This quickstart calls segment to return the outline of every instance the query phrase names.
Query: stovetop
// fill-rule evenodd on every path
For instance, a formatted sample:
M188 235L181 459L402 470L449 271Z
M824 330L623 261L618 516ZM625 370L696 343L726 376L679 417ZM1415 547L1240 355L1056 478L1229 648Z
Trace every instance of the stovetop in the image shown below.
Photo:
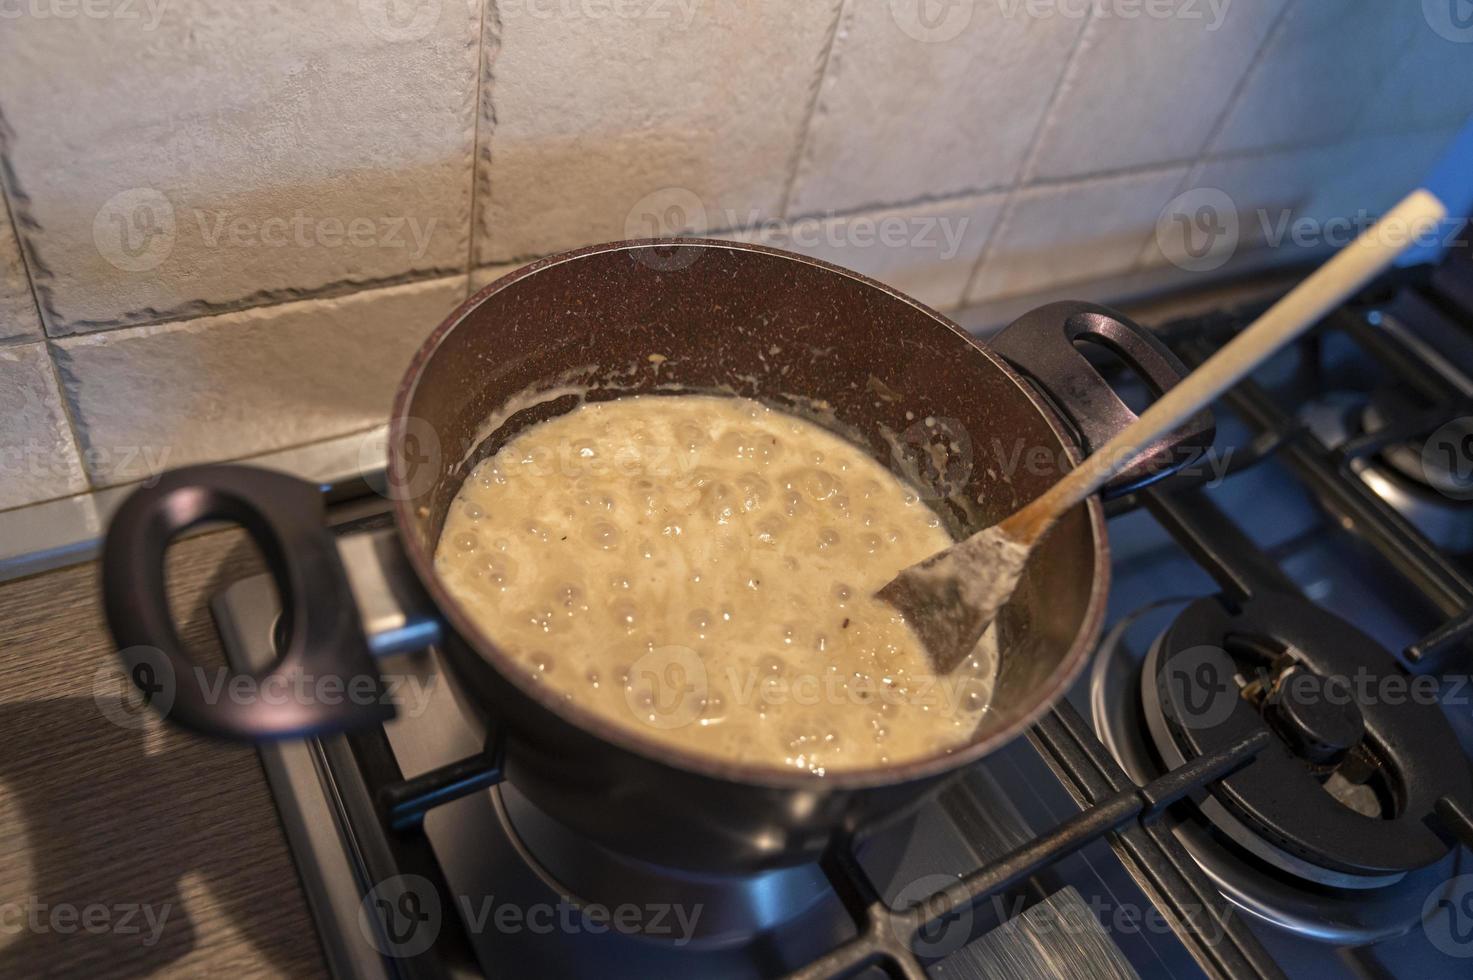
M1473 612L1473 310L1459 307L1473 264L1461 253L1437 269L1407 270L1380 284L1220 402L1215 451L1174 478L1108 505L1114 573L1107 630L1091 671L1030 734L976 765L910 818L834 848L822 865L739 882L699 880L583 851L502 781L485 720L459 693L433 650L385 661L401 711L384 729L260 749L331 967L338 976L849 976L1335 977L1460 975L1473 957L1473 860L1467 798L1456 793L1473 757L1473 684L1467 683ZM225 591L214 605L233 667L269 664L277 610L270 581L252 578ZM1164 325L1158 333L1189 363L1202 360L1259 310L1242 308ZM1229 693L1223 712L1249 710L1241 727L1192 725L1193 680L1212 667ZM383 509L360 499L343 535L385 534ZM1347 707L1328 698L1345 662L1359 665ZM1265 792L1255 773L1286 773ZM1318 697L1294 695L1307 677Z

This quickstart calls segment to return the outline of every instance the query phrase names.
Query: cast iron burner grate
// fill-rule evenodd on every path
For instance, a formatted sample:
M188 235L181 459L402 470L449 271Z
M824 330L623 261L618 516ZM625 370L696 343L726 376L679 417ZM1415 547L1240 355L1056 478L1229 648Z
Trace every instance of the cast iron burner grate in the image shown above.
M936 926L963 907L978 904L1106 835L1153 887L1151 894L1170 922L1189 924L1202 915L1212 915L1214 929L1184 928L1179 936L1208 974L1237 978L1283 976L1260 944L1229 911L1172 838L1154 831L1155 822L1169 806L1249 763L1271 738L1262 731L1190 762L1142 786L1132 783L1068 704L1053 709L1028 737L1087 806L1060 826L958 880L955 885L907 908L893 909L882 900L855 857L852 840L837 841L820 865L856 926L859 934L811 963L787 975L795 980L849 977L876 966L892 977L921 980L927 972L911 946L919 933ZM503 777L495 742L484 752L409 779L402 778L384 734L373 731L320 740L325 761L338 780L338 800L353 839L363 844L358 852L367 881L380 882L404 875L419 875L436 884L442 909L452 907L451 892L421 831L426 813L445 802L497 785ZM395 958L395 970L404 977L439 977L471 962L470 946L458 922L442 927L436 945L423 953ZM384 937L389 944L405 945L403 933ZM1209 944L1205 935L1223 937Z

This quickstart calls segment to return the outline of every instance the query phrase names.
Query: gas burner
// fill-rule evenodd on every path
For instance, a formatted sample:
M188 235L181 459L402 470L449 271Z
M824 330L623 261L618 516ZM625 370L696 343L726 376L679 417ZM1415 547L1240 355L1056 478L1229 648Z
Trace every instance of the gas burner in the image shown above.
M1278 593L1251 597L1235 610L1216 596L1199 600L1186 608L1153 647L1144 664L1140 697L1156 753L1172 768L1268 727L1279 739L1251 765L1220 782L1211 793L1222 821L1203 809L1221 831L1272 864L1316 882L1341 887L1376 887L1445 857L1450 846L1423 824L1439 796L1451 792L1465 799L1471 788L1466 760L1443 750L1456 739L1435 701L1435 679L1425 700L1414 697L1392 657L1361 632L1307 601Z
M1283 594L1262 594L1235 607L1219 596L1193 600L1158 634L1160 616L1129 617L1102 648L1091 682L1096 731L1133 779L1147 779L1256 730L1268 728L1277 738L1254 762L1174 812L1174 831L1193 858L1238 906L1276 925L1304 936L1349 945L1399 936L1418 922L1428 890L1455 873L1462 856L1421 822L1445 792L1468 800L1473 783L1462 755L1446 750L1456 739L1435 701L1412 693L1392 657L1367 636L1307 600Z
M1350 460L1350 468L1371 488L1439 546L1455 552L1473 552L1473 503L1463 494L1447 492L1446 487L1466 487L1466 479L1443 468L1437 453L1426 453L1423 438L1388 445L1375 455ZM1369 398L1350 392L1332 392L1301 410L1300 419L1325 446L1336 449L1352 438L1380 429L1388 420L1416 411L1394 388L1380 388Z
M776 929L804 922L803 928L817 931L814 919L823 918L826 926L844 920L845 914L822 871L815 864L740 876L710 876L663 867L615 853L568 829L539 810L508 782L492 790L496 813L510 841L527 864L549 888L578 905L612 909L631 904L641 908L681 909L691 916L689 931L671 929L668 922L655 932L630 934L658 943L675 939L694 951L742 946Z

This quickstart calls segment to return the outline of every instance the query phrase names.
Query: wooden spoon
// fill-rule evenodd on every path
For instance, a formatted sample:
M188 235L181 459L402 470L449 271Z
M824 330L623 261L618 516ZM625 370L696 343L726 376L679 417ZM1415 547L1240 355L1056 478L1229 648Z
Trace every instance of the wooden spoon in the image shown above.
M937 673L949 673L972 652L988 625L1012 595L1035 545L1062 514L1081 502L1129 464L1147 444L1173 430L1342 303L1394 261L1416 239L1446 217L1446 207L1431 193L1420 189L1411 194L1185 378L1160 397L1133 422L1041 496L1002 521L903 570L876 595L902 612L921 640Z

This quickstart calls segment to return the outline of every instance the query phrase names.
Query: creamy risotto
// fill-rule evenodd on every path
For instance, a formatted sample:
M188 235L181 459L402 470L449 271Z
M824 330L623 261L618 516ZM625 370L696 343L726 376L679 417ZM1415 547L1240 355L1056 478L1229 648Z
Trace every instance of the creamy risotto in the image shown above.
M996 668L996 646L989 633L972 658L950 676L934 677L918 641L898 613L872 595L899 570L952 543L936 517L908 486L855 446L812 423L744 399L694 395L632 397L588 404L520 433L470 474L452 505L436 553L436 571L470 616L537 681L604 716L690 750L754 764L824 772L876 766L965 745L987 705Z

